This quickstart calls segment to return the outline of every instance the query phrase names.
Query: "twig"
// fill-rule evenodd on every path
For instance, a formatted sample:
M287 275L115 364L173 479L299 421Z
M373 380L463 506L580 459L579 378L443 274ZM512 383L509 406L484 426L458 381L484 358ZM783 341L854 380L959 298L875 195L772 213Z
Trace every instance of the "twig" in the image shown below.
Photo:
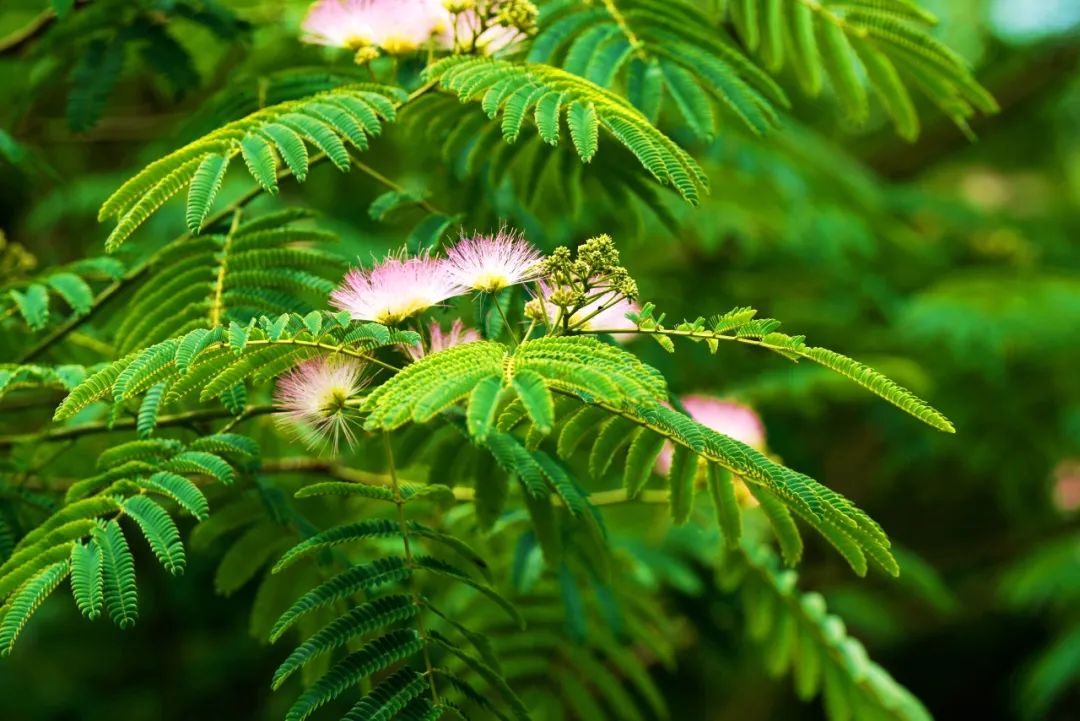
M391 179L357 159L350 154L353 165L363 172L388 188L398 193L407 194L408 192L405 188ZM434 214L448 215L446 212L440 209L422 197L418 197L412 202L428 212Z
M36 16L30 23L0 39L0 56L16 54L40 36L58 19L54 10L49 7ZM75 9L89 2L89 0L78 0Z
M323 474L339 480L361 484L391 487L393 483L391 475L351 468L332 461L302 457L265 460L260 469L265 473L280 473L311 472ZM649 504L668 503L670 496L669 490L644 490L635 497L630 497L625 488L594 492L588 496L589 502L596 506L638 502ZM458 486L451 489L457 502L472 502L475 498L475 489L467 486ZM398 478L399 483L423 485L420 481ZM554 505L563 505L562 499L553 495L551 499Z
M0 436L0 448L9 447L19 443L30 442L49 442L63 440L112 431L133 429L137 427L137 418L123 418L110 425L107 421L98 421L50 429L42 432ZM204 421L230 418L235 415L222 407L221 409L202 409L158 417L157 427L175 426ZM276 409L272 404L246 407L239 417L247 418L270 413Z

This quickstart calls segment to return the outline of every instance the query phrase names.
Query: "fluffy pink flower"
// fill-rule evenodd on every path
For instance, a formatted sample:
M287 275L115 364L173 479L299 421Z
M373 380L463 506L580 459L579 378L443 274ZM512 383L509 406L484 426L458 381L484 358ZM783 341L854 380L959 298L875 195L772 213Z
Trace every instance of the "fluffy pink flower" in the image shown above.
M394 324L454 296L464 293L466 289L454 281L443 262L423 256L412 258L389 258L369 269L354 269L347 274L342 284L331 294L330 301L334 307L350 312L352 319L378 322L385 324Z
M310 7L302 25L304 42L354 49L375 45L393 55L415 51L434 36L442 34L450 24L450 15L439 0L319 0Z
M690 417L705 426L759 450L763 450L765 446L765 430L761 419L753 409L731 400L725 400L703 395L689 395L682 398L682 403ZM665 476L670 469L673 456L673 447L666 443L656 462L657 472Z
M540 262L544 256L519 234L501 229L496 235L464 237L448 250L446 262L448 272L456 283L477 291L494 292L510 286L536 279L541 271Z
M357 361L320 357L303 362L278 379L274 401L280 412L276 419L312 447L317 447L329 439L335 449L342 434L350 443L354 437L350 426L349 409L344 403L363 387L362 365Z
M426 348L422 343L407 347L407 351L414 360L418 360L429 354L435 353L451 347L481 340L479 333L473 329L466 329L460 319L455 319L451 325L449 331L444 333L441 326L438 322L432 322L429 328L429 341Z
M458 45L466 49L474 48L482 55L494 55L515 45L527 36L517 28L500 24L492 24L482 31L480 17L476 11L470 9L457 14L455 19L443 32L439 39L440 46L446 49L454 49L456 39Z

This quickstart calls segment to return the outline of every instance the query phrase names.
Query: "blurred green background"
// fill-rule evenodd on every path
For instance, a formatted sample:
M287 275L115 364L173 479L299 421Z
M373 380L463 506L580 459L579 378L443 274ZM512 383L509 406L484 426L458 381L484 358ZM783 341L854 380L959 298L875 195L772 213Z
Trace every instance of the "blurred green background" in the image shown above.
M781 132L758 139L729 124L707 148L671 128L704 163L714 190L697 210L665 197L662 214L606 196L585 177L579 193L547 192L527 204L436 149L402 143L394 126L369 154L371 163L407 187L426 188L434 205L456 214L466 229L492 230L505 220L546 249L604 231L616 238L645 298L678 318L752 305L797 333L875 366L924 396L957 424L957 435L936 434L825 371L736 348L683 350L678 361L646 343L635 349L669 376L675 391L731 394L756 406L766 422L770 448L786 462L846 494L882 523L904 554L905 573L899 581L854 578L838 558L813 544L800 572L805 588L820 590L880 663L942 719L1080 719L1080 117L1080 3L1070 0L927 0L941 19L938 35L967 58L1003 108L1001 114L975 120L976 142L969 142L948 121L928 109L920 140L905 144L880 117L864 128L847 128L827 102L798 99ZM94 220L98 204L134 170L236 113L228 98L260 92L260 76L308 65L352 74L349 60L296 41L304 2L79 2L73 19L27 40L18 35L43 12L43 0L3 0L0 9L0 228L6 236L0 266L6 275L99 254L108 229ZM190 569L179 581L148 573L141 578L141 619L132 632L82 621L70 601L50 601L12 658L0 660L0 720L121 719L125 721L282 718L284 699L271 697L266 683L282 653L247 636L250 588L225 599L213 593L214 554L192 554ZM819 704L800 705L787 681L769 681L723 592L672 595L672 605L693 619L677 672L657 671L679 719L815 719ZM376 223L367 208L381 190L365 176L321 168L302 186L283 187L284 200L316 208L357 257L401 245L418 218L407 210ZM86 78L111 61L94 45L122 24L130 33L114 88L104 95ZM156 215L120 258L127 262L175 235L183 226L179 204ZM246 189L238 175L226 195Z

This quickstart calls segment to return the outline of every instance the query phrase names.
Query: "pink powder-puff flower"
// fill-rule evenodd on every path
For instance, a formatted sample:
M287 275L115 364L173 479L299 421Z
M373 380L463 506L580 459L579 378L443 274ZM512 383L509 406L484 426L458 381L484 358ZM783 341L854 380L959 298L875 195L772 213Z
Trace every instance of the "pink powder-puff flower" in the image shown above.
M345 402L358 393L366 382L362 374L363 367L357 360L320 357L308 360L298 365L278 380L273 400L279 411L277 421L314 449L329 440L335 450L342 435L350 442L354 441L349 408Z
M507 50L514 50L518 44L528 36L516 27L490 21L485 29L482 25L480 15L473 9L466 9L456 14L454 21L444 30L439 39L440 46L446 49L455 49L455 40L457 45L466 50L474 50L483 55L494 55Z
M588 331L635 331L639 327L625 315L631 312L640 312L641 308L637 302L610 290L606 292L604 287L594 287L591 291L593 299L572 313L569 320L569 326L575 330ZM543 306L551 324L560 322L560 308L551 301L552 291L546 282L541 281L539 285L543 300ZM632 337L624 335L615 335L615 340L622 341Z
M354 269L347 274L342 283L331 295L330 302L334 307L349 312L353 319L379 322L385 324L394 324L466 291L448 273L444 262L425 256L409 258L390 257L369 269Z
M356 50L373 45L391 54L401 54L415 51L435 36L441 36L449 26L450 15L439 0L319 0L310 7L302 25L305 42Z
M501 230L493 236L482 236L464 237L448 250L446 263L450 276L459 284L476 291L495 292L513 285L534 280L540 276L542 254L520 235L511 231Z
M760 451L765 448L765 431L763 423L757 413L749 407L734 401L720 399L703 395L687 395L681 399L684 407L691 418L704 426L742 442ZM656 462L656 470L663 475L667 475L671 467L674 450L670 444L665 444Z
M429 328L429 341L426 346L421 342L416 345L407 347L408 354L415 360L419 360L427 355L439 352L451 347L481 340L481 336L475 329L465 328L463 322L459 319L455 319L451 325L449 331L444 332L441 325L437 322L432 322Z
M623 297L617 299L613 294L593 301L574 313L571 317L571 325L586 331L602 330L615 331L632 331L637 329L637 325L625 316L630 312L640 312L641 308L638 303L630 299Z

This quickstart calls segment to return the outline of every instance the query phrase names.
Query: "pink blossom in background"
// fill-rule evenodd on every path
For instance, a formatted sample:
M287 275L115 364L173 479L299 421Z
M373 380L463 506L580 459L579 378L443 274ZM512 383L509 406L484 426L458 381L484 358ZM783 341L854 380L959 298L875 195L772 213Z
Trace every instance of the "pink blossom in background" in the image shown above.
M278 422L297 435L312 447L316 447L329 440L336 450L341 435L351 442L353 437L344 403L364 386L363 367L359 362L351 359L337 359L320 357L303 362L278 379L274 395L274 403L279 409Z
M424 45L430 39L445 32L450 23L450 15L440 0L319 0L310 7L302 25L304 42L351 49L357 49L368 46L376 46L392 54L412 52Z
M470 237L464 237L448 250L446 263L450 276L459 284L477 291L494 292L513 285L533 280L539 277L541 270L540 262L543 258L542 254L519 234L512 231L500 230L497 234L488 236L478 235Z
M720 399L703 395L688 395L680 398L689 416L706 427L742 442L758 450L765 450L765 431L763 423L757 413L749 407L734 401ZM670 469L674 451L669 442L663 447L656 463L656 471L662 475L667 475Z
M607 330L623 330L632 331L637 329L637 325L626 317L627 312L640 312L640 305L635 301L625 297L619 298L613 293L607 293L590 302L572 314L570 320L571 326L580 323L576 328L584 331ZM547 283L541 281L540 290L546 300L544 305L549 321L554 324L558 319L559 308L546 299L553 293ZM626 340L627 336L616 335L615 339L621 341ZM602 288L592 290L592 294L604 293Z
M354 269L348 273L339 287L331 293L330 302L335 308L348 311L354 320L365 320L388 324L394 324L466 291L464 287L455 282L448 272L444 262L425 256L410 258L388 258L369 269Z
M455 319L447 332L443 331L441 325L437 322L432 322L429 328L429 341L425 349L423 343L407 347L407 351L414 360L418 360L429 354L436 353L451 347L481 340L481 336L475 329L465 328L463 322L459 319Z
M608 296L594 301L575 313L571 318L571 323L575 323L580 319L590 318L579 327L583 330L637 330L637 325L626 317L627 312L640 312L640 305L635 301L623 297L608 307L604 307L611 303L613 296ZM594 316L589 318L596 310L600 311Z
M1061 462L1054 471L1055 480L1053 490L1054 502L1058 509L1065 512L1074 512L1080 509L1080 459L1074 459Z
M467 49L473 46L483 55L494 55L511 48L527 36L517 28L500 24L490 25L481 33L480 17L475 10L466 10L457 14L455 20L444 30L439 39L440 46L446 49L454 49L456 39L458 44Z

